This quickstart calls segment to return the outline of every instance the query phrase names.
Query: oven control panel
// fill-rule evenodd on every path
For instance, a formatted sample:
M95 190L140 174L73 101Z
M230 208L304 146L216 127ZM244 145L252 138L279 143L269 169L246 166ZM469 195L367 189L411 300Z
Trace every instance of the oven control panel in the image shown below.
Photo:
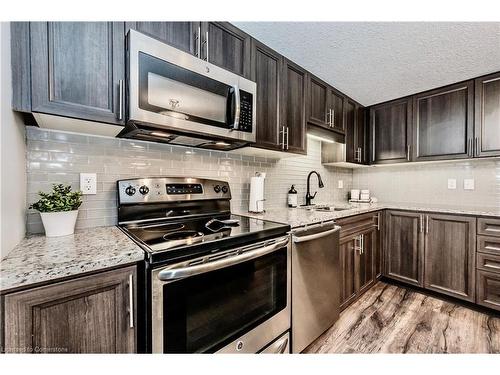
M230 188L228 182L217 180L192 178L174 177L153 177L147 178L120 180L117 183L119 204L128 204L151 203L178 201L202 200L211 199L231 199Z

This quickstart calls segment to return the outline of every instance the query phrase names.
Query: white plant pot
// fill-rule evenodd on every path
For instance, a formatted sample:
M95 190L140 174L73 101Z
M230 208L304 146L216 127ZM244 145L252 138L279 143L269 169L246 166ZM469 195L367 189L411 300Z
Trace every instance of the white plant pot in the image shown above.
M40 213L41 217L45 230L46 237L56 237L69 235L74 234L75 225L78 213L78 210L74 210L72 211L56 212L44 213Z

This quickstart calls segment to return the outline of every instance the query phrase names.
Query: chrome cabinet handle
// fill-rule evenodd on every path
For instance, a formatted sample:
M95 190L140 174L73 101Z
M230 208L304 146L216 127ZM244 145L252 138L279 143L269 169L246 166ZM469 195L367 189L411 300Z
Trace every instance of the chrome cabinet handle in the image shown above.
M129 326L130 328L134 328L134 309L133 290L133 286L134 288L133 281L133 276L131 273L129 276Z
M287 246L289 242L289 237L287 236L271 244L245 251L242 249L233 251L234 255L229 255L225 257L213 260L209 260L205 263L190 265L185 262L168 266L161 270L158 274L158 279L162 281L169 281L205 273L241 263L270 253Z
M378 214L374 217L376 220L376 226L378 232L380 229L380 213L376 213Z
M332 128L335 127L335 110L333 109L331 109L332 113L331 118L331 126Z
M429 231L429 217L430 216L426 215L426 235Z
M206 61L209 62L209 33L210 32L206 31Z
M196 51L196 56L199 58L201 58L201 26L198 26L198 30L197 34L195 31Z
M290 128L286 127L286 150L290 149L289 148L289 129Z
M285 126L282 126L281 135L282 133L282 143L281 141L282 146L282 150L285 150Z
M468 157L473 157L473 141L471 137L468 141L468 145L467 152Z
M123 110L124 92L124 82L123 80L119 80L119 94L118 113L118 120L123 120Z
M407 161L410 161L410 146L408 143L407 148Z
M362 234L361 237L361 254L364 254L364 234Z
M360 235L355 238L354 250L355 249L361 256L362 252L362 235Z
M420 233L423 233L423 215L420 215Z
M477 137L475 137L475 145L474 149L475 153L474 154L475 156L479 156L480 151L479 150L479 138Z

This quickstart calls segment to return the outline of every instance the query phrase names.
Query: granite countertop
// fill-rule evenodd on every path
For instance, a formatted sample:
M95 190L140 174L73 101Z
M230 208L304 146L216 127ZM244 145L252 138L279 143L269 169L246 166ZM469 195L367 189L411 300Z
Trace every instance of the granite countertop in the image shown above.
M273 208L263 213L236 212L241 215L288 224L293 228L342 218L385 209L395 209L416 211L458 214L485 216L500 217L500 207L465 207L442 205L407 203L356 203L339 202L327 205L334 207L343 207L348 209L337 211L317 211L299 207L297 208Z
M43 235L36 235L27 237L8 254L5 258L0 261L0 291L4 292L9 290L80 274L133 263L143 260L145 256L144 251L128 237L118 227L99 227L89 229L77 230L74 235L59 237L48 238Z

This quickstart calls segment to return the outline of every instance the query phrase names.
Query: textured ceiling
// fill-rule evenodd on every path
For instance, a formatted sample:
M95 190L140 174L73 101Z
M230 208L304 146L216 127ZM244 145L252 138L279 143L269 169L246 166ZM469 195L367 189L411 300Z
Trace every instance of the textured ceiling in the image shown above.
M364 105L369 105L467 79L500 70L500 23L445 23L425 22L417 23L381 22L234 22L235 25L300 65Z

